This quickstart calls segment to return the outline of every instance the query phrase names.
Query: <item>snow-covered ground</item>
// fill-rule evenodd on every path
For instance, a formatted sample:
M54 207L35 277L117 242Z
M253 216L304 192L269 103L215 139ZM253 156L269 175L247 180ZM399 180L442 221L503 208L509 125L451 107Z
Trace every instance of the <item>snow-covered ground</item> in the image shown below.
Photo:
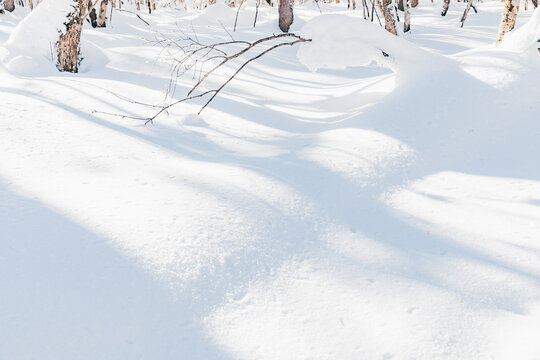
M517 27L500 47L493 46L503 4L495 0L477 3L478 15L471 11L463 29L458 25L465 4L453 2L445 19L439 16L441 4L424 1L412 13L412 32L395 38L361 19L361 10L347 11L345 5L322 5L322 16L314 4L297 5L292 31L314 39L311 43L281 48L251 64L197 117L202 100L183 103L145 127L142 121L102 114L152 115L153 110L123 99L160 104L169 82L169 67L151 41L157 34L173 34L181 29L208 43L230 38L236 12L219 5L199 13L162 8L151 15L140 13L150 26L129 13L115 11L110 28L84 30L82 71L78 74L59 73L47 57L48 44L38 43L47 32L23 33L16 27L27 14L24 8L0 17L0 94L0 359L281 359L540 359L540 335L540 55L534 42L540 35L540 11L520 11ZM252 28L254 8L250 5L241 12L235 38L254 39L278 32L274 10L261 7L256 28ZM194 82L188 75L177 86L175 97L182 97ZM209 79L209 86L221 82L231 67ZM17 35L37 47L28 48L13 40Z

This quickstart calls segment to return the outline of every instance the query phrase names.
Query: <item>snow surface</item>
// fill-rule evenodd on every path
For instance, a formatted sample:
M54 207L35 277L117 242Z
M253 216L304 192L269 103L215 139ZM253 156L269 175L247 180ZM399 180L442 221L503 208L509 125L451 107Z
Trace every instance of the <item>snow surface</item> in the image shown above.
M10 72L31 74L51 67L46 65L52 62L56 62L56 44L60 33L65 30L64 22L65 22L69 13L73 8L71 6L72 0L55 0L53 1L44 1L38 5L35 9L22 19L17 26L11 33L4 45L4 55L0 57L6 63L6 67ZM17 9L17 12L22 12L26 9Z
M207 43L231 39L223 27L238 39L256 39L278 31L275 10L263 6L253 29L254 4L240 12L238 29L232 33L235 11L219 5L197 13L162 8L151 15L140 13L150 27L130 13L114 11L112 26L102 29L84 28L80 74L59 73L47 53L54 21L42 33L24 23L41 24L38 14L57 0L45 0L30 16L24 8L0 17L0 359L539 359L540 351L540 167L538 163L540 55L535 48L540 29L539 10L519 13L517 27L500 46L493 46L503 4L497 1L480 2L461 29L458 22L465 4L453 2L445 19L439 16L440 4L423 1L412 13L412 32L396 38L361 19L361 10L347 12L346 5L322 5L322 16L314 3L297 6L291 31L314 38L310 44L281 48L247 67L198 117L202 100L180 105L145 127L141 121L102 114L153 115L153 109L123 100L127 98L146 103L162 104L171 70L161 49L148 40L184 31ZM182 97L194 82L189 74L181 79L174 96ZM208 89L234 70L230 66L209 79Z

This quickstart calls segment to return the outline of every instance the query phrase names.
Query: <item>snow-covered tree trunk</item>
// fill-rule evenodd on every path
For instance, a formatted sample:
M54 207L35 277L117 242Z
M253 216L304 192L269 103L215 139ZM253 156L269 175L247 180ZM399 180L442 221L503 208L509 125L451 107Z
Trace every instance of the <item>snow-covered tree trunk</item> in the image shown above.
M79 56L80 51L79 46L83 22L83 18L82 9L84 9L83 4L84 0L73 0L71 3L72 10L68 14L66 22L64 23L65 29L60 35L57 45L58 49L58 69L61 71L74 72L74 73L78 72Z
M4 1L2 0L0 0L0 14L4 14Z
M441 12L441 16L445 16L446 15L449 8L450 2L450 0L444 0L444 2L443 7Z
M293 22L294 17L293 14L293 9L292 5L291 0L280 0L279 5L279 27L282 31L286 33L288 32L290 27Z
M380 7L381 6L385 21L385 29L389 32L395 35L397 35L396 24L395 26L395 21L392 10L392 0L382 0L382 4L379 3Z
M535 9L536 8L538 7L538 0L531 0L532 3Z
M505 0L505 6L499 29L499 35L498 33L497 43L501 42L505 34L510 31L514 28L517 16L519 9L519 0Z
M102 0L100 4L99 14L98 16L97 23L97 27L106 27L106 12L108 5L108 0Z

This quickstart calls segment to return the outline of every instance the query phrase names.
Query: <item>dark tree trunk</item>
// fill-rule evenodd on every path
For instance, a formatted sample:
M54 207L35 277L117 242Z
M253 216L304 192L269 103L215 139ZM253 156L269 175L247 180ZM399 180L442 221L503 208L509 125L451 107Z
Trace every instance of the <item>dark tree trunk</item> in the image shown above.
M4 0L4 7L6 11L11 12L15 9L15 7L14 0Z
M449 8L450 2L450 0L444 0L444 2L443 7L441 12L441 16L446 16L447 12Z
M92 0L89 0L88 3L88 10L90 11L89 15L89 19L91 24L93 28L96 28L97 26L97 17L96 13L95 8L92 7Z
M279 7L279 27L282 31L286 33L288 32L290 27L293 22L294 17L293 16L293 9L290 0L280 0Z

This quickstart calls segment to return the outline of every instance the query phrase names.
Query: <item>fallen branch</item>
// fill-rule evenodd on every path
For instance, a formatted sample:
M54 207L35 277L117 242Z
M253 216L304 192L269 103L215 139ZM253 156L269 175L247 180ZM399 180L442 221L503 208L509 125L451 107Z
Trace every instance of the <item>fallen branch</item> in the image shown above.
M312 39L307 39L293 33L282 33L284 34L273 35L251 42L240 40L233 40L210 44L203 44L198 39L186 35L185 39L177 40L166 38L156 42L166 48L170 55L171 53L170 48L173 47L182 52L182 56L179 58L173 56L173 62L171 78L168 92L175 85L180 75L193 67L197 73L197 64L201 63L201 67L199 79L192 88L188 91L187 96L181 99L164 106L156 113L151 117L145 119L145 124L152 123L161 114L177 104L190 100L203 97L212 94L197 114L200 114L231 81L249 64L276 49L285 46L291 46L303 42L310 42ZM285 41L274 44L266 48L257 54L249 58L242 63L227 80L218 87L201 93L197 95L192 95L214 72L232 60L239 58L251 50L257 48L266 43L284 39ZM214 60L221 60L219 63L204 73L202 69L207 62ZM227 54L227 48L233 46L244 46L230 55ZM187 45L181 42L187 42Z

